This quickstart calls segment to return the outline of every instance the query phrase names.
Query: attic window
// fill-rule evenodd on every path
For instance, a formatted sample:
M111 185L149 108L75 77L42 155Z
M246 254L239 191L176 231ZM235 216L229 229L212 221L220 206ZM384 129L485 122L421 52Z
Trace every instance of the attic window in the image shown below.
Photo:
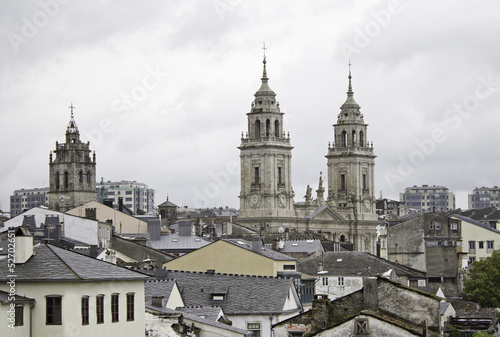
M292 246L298 246L298 243L292 243Z
M178 242L178 238L173 238L172 241L174 242Z
M225 300L225 295L221 294L212 294L212 300L215 301L221 301Z
M312 243L315 241L313 240L306 240L306 243Z
M339 262L342 262L342 258L340 258L335 261Z

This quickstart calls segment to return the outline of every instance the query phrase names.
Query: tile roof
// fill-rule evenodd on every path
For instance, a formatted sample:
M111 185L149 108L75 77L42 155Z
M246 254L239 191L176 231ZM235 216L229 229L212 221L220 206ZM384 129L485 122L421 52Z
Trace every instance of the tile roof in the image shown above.
M318 275L318 266L322 262L322 269L327 272L320 275L337 276L354 276L361 277L381 275L391 269L399 276L404 275L424 277L425 273L378 257L367 253L344 251L339 252L329 252L325 253L321 256L314 257L298 263L297 270L300 272L311 275Z
M282 313L284 305L288 297L290 289L295 289L292 280L287 278L280 278L256 276L250 276L226 274L173 271L169 270L166 277L169 279L175 279L179 287L186 306L220 306L226 315L245 314ZM146 292L146 296L162 296L156 289L161 289L162 280L147 281L145 286ZM224 287L227 291L224 300L212 300L212 290L216 288Z
M287 255L275 251L263 245L262 246L261 252L260 254L266 257L276 261L296 261L296 258L291 257ZM245 249L250 251L254 251L252 249L252 243L245 240L237 239L223 239L221 240Z
M69 281L78 280L93 281L116 280L146 280L148 276L116 265L88 257L88 256L47 244L41 244L33 247L33 255L24 263L15 265L16 282L29 281ZM0 281L4 281L10 273L5 262L0 265Z
M184 313L213 321L217 321L222 314L223 314L223 309L219 306L213 306L209 307L203 306L190 306L186 307L179 307L175 309L180 312Z

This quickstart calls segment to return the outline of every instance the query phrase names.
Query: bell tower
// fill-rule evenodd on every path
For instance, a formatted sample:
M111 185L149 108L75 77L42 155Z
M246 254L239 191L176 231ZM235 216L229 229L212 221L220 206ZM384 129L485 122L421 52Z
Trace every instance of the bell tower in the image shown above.
M377 220L377 215L375 210L374 161L375 157L372 144L367 141L367 126L364 122L363 115L360 111L360 107L354 99L351 81L352 77L349 62L349 67L347 99L340 109L336 124L334 124L334 143L329 145L327 157L328 173L328 204L348 219L357 220Z
M85 203L96 200L96 159L94 151L92 158L90 156L90 142L84 143L80 141L80 135L74 117L73 111L75 107L71 103L71 117L66 130L66 143L60 144L56 141L56 147L54 151L51 151L49 158L49 208L63 212L67 211Z
M248 129L245 135L242 134L240 149L241 171L240 211L238 221L244 223L261 224L265 223L269 226L277 225L286 218L295 217L292 185L291 180L291 152L293 148L290 144L290 137L283 131L283 119L284 113L280 111L280 107L277 101L275 92L269 87L266 66L266 58L264 54L262 83L258 91L254 94L255 98L251 104L251 111L247 113Z

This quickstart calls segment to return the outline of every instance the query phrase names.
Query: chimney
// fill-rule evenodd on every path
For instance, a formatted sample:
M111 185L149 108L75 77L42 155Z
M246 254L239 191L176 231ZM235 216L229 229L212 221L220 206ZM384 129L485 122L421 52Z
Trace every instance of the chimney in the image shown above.
M30 232L34 232L36 229L36 222L35 215L24 215L23 219L22 226L27 228Z
M287 227L285 230L285 240L288 241L289 241L289 230Z
M257 236L253 236L255 237L252 237L252 251L257 253L260 254L262 253L262 241L261 237Z
M363 289L364 305L367 310L371 310L375 311L378 310L378 304L377 283L377 279L378 278L374 277L363 278Z
M33 237L27 229L23 227L18 227L15 231L15 253L14 262L17 264L21 264L26 262L33 254Z
M113 208L113 199L104 199L103 202L103 204L111 208Z
M121 212L123 212L123 197L119 197L118 200L118 210Z
M85 218L93 220L97 220L96 208L86 208L85 211Z
M279 243L278 239L273 239L272 244L272 248L274 251L278 251L279 249Z
M178 232L179 236L191 236L192 232L192 221L188 220L182 220L178 222Z
M49 214L45 216L44 231L44 238L47 239L47 242L55 245L59 245L61 237L61 225L59 221L59 215L53 215Z
M90 255L91 257L96 258L98 254L97 245L90 245Z
M329 305L330 300L328 299L328 295L324 294L318 294L314 296L312 303L312 330L323 329L326 327L326 324L329 320L329 316L330 314L329 309Z

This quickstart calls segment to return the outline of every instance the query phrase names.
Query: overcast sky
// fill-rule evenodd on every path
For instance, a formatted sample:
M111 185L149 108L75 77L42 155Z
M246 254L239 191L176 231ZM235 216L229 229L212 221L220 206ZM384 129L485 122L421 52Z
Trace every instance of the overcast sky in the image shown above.
M250 1L228 0L192 1L73 1L42 0L38 1L2 1L0 5L0 145L0 208L9 211L9 197L16 189L48 186L48 160L56 141L64 142L72 102L75 107L75 118L83 141L89 141L97 157L97 180L135 180L155 189L155 205L167 199L180 206L239 207L238 195L240 190L239 151L241 132L247 132L247 113L262 74L262 45L265 40L269 82L285 115L284 130L290 132L292 146L292 179L296 202L302 201L308 183L316 190L320 172L326 177L326 154L340 106L346 99L348 62L351 58L354 94L368 125L367 141L373 142L376 159L376 195L397 199L405 187L425 184L446 186L457 195L457 207L467 208L467 195L476 187L500 185L500 155L498 146L500 119L500 3L496 1Z

